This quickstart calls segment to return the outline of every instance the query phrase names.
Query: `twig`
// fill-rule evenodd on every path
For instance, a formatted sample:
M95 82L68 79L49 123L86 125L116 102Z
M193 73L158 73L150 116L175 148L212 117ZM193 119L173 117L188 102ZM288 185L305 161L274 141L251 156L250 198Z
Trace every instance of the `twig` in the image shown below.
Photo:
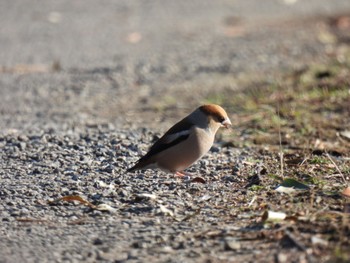
M305 162L309 159L309 156L306 156L301 163L300 166L303 166Z
M278 123L279 139L279 146L280 150L279 154L280 160L281 176L283 179L284 177L284 158L282 146L281 130L280 117L280 108L279 101L278 99L277 109L277 113L279 118Z
M333 160L327 151L326 154L329 159L336 168L339 173L341 176L343 180L345 185L347 185L347 182L343 174L338 166Z
M257 196L255 195L250 202L248 206L248 207L252 206L252 205L255 201L257 198Z
M306 251L306 249L305 245L296 238L290 231L286 230L285 229L285 234L292 243L294 243L295 246L301 251Z

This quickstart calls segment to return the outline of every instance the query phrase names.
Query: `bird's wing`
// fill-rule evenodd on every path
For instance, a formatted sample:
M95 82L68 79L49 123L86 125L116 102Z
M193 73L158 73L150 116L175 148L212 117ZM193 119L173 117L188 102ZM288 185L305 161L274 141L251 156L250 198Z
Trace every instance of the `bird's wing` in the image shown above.
M188 138L190 134L193 124L185 119L176 124L171 128L152 146L151 147L147 154L142 158L141 159L147 158L147 159L167 149L180 143Z
M171 128L154 144L150 148L147 154L138 160L136 164L132 167L128 169L129 172L146 167L153 164L155 162L153 158L154 156L163 151L182 142L187 139L190 135L191 130L193 127L193 123L189 122L186 118L176 124Z

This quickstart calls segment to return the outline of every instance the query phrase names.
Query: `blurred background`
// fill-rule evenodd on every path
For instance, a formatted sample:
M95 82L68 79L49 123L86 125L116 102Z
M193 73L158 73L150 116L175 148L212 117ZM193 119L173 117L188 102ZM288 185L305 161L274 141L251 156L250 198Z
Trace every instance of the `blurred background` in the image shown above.
M114 1L110 0L40 1L33 0L27 1L0 1L0 46L0 94L2 102L0 108L0 127L13 128L31 127L36 124L53 125L71 123L92 123L105 121L119 125L145 126L144 121L154 122L155 110L169 117L169 122L200 104L209 101L221 103L223 94L245 88L246 83L257 81L271 82L284 72L299 72L312 63L323 63L331 58L341 62L347 57L350 38L350 0L267 0L173 1L169 0L153 1ZM157 122L164 121L160 116Z

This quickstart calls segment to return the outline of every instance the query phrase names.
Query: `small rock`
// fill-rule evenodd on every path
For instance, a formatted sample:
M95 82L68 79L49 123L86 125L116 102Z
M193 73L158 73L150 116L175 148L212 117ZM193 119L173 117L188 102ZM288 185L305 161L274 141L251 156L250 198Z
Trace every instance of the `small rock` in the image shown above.
M287 255L283 253L279 253L277 256L277 262L280 263L288 262L288 255Z
M93 240L93 245L102 245L103 243L103 241L99 238L97 238Z
M236 240L236 239L229 238L225 240L225 249L228 250L239 250L241 247L241 243Z
M212 146L210 150L210 152L214 153L218 153L220 150L220 148L215 146Z
M19 141L25 142L29 141L29 138L25 135L19 135L18 138Z
M75 181L79 180L79 176L75 174L74 173L71 177L71 179Z
M326 246L328 245L328 241L316 236L312 236L314 237L311 237L311 241L313 245L317 245Z
M27 144L24 142L20 142L19 145L20 150L24 151L26 148Z

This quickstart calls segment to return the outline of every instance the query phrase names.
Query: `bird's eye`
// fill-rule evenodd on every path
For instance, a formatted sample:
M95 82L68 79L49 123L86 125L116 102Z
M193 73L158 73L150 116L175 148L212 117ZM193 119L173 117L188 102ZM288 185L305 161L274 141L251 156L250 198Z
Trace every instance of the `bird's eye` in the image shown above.
M218 118L219 123L220 122L221 123L225 121L225 118L221 116Z

